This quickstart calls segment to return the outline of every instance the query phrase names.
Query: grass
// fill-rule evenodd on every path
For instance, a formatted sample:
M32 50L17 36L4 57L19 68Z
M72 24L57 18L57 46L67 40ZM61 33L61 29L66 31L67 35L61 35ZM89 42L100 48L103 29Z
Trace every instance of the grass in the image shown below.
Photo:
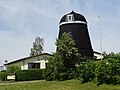
M77 80L67 80L69 81L64 81L60 82L56 81L38 81L26 82L22 82L6 83L0 83L0 90L120 90L120 86L119 85L113 86L115 85L107 85L105 84L98 86L94 83L88 82L90 83L80 84L81 83Z

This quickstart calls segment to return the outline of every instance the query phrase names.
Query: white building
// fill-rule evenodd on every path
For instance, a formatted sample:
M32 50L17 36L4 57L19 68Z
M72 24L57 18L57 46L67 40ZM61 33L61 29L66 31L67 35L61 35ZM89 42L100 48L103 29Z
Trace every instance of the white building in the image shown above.
M94 58L95 56L97 60L98 59L104 58L103 53L101 56L101 53L94 51L93 50Z
M43 54L32 56L23 58L10 62L6 64L5 63L6 68L9 68L11 66L19 66L21 69L22 70L38 69L45 69L47 65L48 62L47 57L50 57L51 55L52 54L44 53ZM101 53L94 51L94 57L96 57L96 59L101 59ZM103 56L102 57L103 59Z
M5 63L6 68L9 68L11 66L19 66L21 69L22 70L37 69L45 69L48 62L47 57L51 56L51 54L45 53L42 54L34 56L32 56L20 59L10 62L6 64Z

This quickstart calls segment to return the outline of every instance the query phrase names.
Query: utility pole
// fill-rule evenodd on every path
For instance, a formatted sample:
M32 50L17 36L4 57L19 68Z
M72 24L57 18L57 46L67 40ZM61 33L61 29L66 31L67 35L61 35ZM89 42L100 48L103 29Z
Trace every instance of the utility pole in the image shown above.
M101 27L101 19L99 14L98 17L99 24L100 34L100 45L101 57L101 61L102 59L102 40Z

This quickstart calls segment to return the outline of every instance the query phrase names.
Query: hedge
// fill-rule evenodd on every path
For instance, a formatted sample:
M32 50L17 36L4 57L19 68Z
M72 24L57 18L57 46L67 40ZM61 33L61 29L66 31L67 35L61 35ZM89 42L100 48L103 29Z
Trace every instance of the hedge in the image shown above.
M97 64L97 68L95 70L95 77L97 83L98 81L98 84L104 84L102 83L111 84L120 84L120 59L113 58L110 58L106 59L103 61Z
M42 70L24 70L16 71L16 80L19 81L24 81L37 80L43 80L44 78L44 70L40 69Z
M79 79L81 83L85 83L93 80L95 76L95 73L94 73L96 66L94 62L96 61L90 61L88 62L82 62L78 68L78 74L77 72L78 76L78 80Z
M78 76L80 80L81 83L85 83L90 81L94 81L98 85L105 83L106 84L112 84L117 85L115 84L120 84L120 56L116 56L118 57L112 57L104 59L100 61L94 61L82 62L78 68Z
M5 78L6 72L0 72L0 79L1 81L5 81Z

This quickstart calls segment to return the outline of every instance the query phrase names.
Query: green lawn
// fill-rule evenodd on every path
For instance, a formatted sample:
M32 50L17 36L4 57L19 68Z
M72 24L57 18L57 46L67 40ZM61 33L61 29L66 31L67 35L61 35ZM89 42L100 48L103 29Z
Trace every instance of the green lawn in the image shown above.
M64 81L60 82L54 81L39 81L27 82L7 83L0 83L0 90L120 90L120 86L119 85L113 86L115 85L107 85L103 84L103 85L98 86L97 87L95 83L90 83L80 84L78 80L70 80L68 81Z

